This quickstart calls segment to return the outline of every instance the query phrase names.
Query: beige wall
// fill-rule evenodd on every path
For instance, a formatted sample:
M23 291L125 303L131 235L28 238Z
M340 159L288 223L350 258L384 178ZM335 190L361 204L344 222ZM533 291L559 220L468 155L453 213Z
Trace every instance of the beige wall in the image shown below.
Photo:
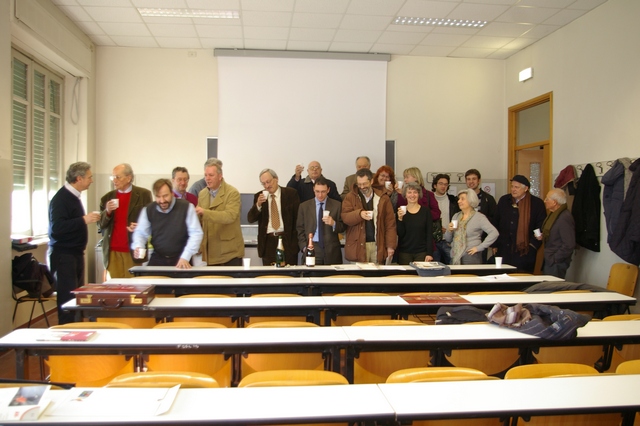
M553 92L553 135L552 170L554 177L567 165L612 160L623 157L637 158L640 153L640 127L637 120L640 115L640 54L640 29L635 22L640 14L640 2L633 0L610 0L588 14L506 60L506 106L511 106L548 92ZM606 285L610 265L623 260L611 252L606 242L606 231L603 214L601 225L601 253L596 253L583 249L579 249L566 279L598 285ZM518 71L533 66L533 79L523 83L518 82Z

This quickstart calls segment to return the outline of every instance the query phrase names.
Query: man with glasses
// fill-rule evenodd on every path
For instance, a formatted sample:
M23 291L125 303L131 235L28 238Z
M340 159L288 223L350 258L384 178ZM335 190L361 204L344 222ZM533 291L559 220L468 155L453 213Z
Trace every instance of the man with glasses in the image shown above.
M305 178L303 180L301 176L304 166L300 164L297 165L295 169L295 173L287 184L287 187L297 190L301 203L314 198L315 196L313 186L316 179L322 176L322 167L318 161L313 161L309 163L307 171L309 175ZM329 188L329 197L341 202L342 200L334 182L326 178L325 179Z
M136 264L143 263L147 259L134 259L133 254L130 249L132 233L137 225L138 217L143 207L152 202L152 195L149 190L132 185L134 174L130 164L124 163L114 167L111 178L115 189L102 196L100 204L101 216L99 224L103 238L102 243L103 263L111 278L126 278L134 276L128 270Z
M346 196L342 205L341 217L346 227L345 258L353 262L370 262L382 264L391 259L397 246L397 234L395 213L388 195L380 191L375 190L372 186L373 173L368 169L361 169L356 172L356 187Z
M253 204L247 215L248 223L258 222L258 254L262 259L264 265L270 265L276 262L276 251L279 237L282 237L285 253L285 263L292 265L297 265L298 259L298 248L296 230L296 220L300 203L298 194L294 189L280 186L276 172L271 169L263 169L259 175L259 180L264 190L257 192L254 196ZM269 196L264 196L266 191Z
M49 206L49 250L48 254L50 269L56 280L58 315L59 324L66 324L74 321L74 314L61 309L62 305L73 298L71 291L84 284L84 253L88 240L88 224L97 222L101 216L94 212L86 214L81 199L81 192L88 189L93 181L90 163L78 162L71 165L66 174L66 182L63 187L59 189L52 199Z
M197 206L197 196L187 191L187 188L190 178L188 170L184 167L175 167L172 172L172 178L171 182L173 186L173 194L176 198L180 199L184 199L194 205L194 207Z

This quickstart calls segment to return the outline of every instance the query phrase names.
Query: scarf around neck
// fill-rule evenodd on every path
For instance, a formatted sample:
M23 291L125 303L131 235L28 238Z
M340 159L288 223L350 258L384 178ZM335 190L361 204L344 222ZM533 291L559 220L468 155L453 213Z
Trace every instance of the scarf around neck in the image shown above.
M454 265L460 265L462 256L466 253L467 239L467 235L466 231L467 225L470 219L474 216L476 212L472 209L467 219L463 219L464 215L463 212L456 214L458 216L459 220L458 228L454 232L454 233L451 251L452 263Z
M543 242L547 243L548 237L549 239L551 229L559 216L563 211L567 210L567 204L562 204L557 210L548 214L543 223L542 230L543 238Z
M529 228L531 212L530 203L531 205L531 195L528 191L523 198L518 202L513 199L513 204L519 211L519 215L516 238L516 250L521 257L527 254L529 250Z

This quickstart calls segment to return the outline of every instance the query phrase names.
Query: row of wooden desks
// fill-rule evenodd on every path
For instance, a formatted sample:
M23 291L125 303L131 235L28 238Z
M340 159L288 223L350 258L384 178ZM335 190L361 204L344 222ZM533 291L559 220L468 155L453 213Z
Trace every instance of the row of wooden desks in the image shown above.
M331 325L331 320L344 315L387 315L391 318L406 318L412 315L434 315L441 306L468 305L488 310L497 303L508 305L533 303L553 305L578 311L598 312L602 316L622 312L628 307L636 304L637 299L614 292L591 292L587 293L462 295L468 303L459 303L457 298L439 296L428 303L409 303L399 296L358 296L346 297L334 296L278 297L261 298L256 297L200 298L156 298L145 306L123 307L116 309L106 309L101 307L79 306L75 300L66 303L62 308L75 313L77 322L86 319L126 317L148 317L171 320L177 317L227 317L239 320L239 327L250 321L252 316L287 316L300 317L320 325Z
M462 425L465 419L480 417L514 419L521 416L610 413L621 413L623 426L633 425L635 412L640 410L640 393L628 391L637 387L640 375L603 375L595 376L529 379L367 385L201 389L180 389L169 411L159 416L143 414L125 416L115 407L109 410L108 402L114 403L133 394L132 389L107 388L78 388L51 392L53 402L37 422L19 422L36 425L54 424L113 425L135 422L139 424L184 425L220 425L350 422L369 422L366 424L403 424L417 420L458 419ZM86 398L87 394L106 401L96 413L88 416L77 407L78 397ZM137 389L139 399L152 390Z
M302 265L279 268L272 266L230 267L226 266L200 266L189 269L178 269L174 267L154 266L135 266L129 270L134 276L159 275L174 278L191 278L206 275L221 275L236 278L252 278L270 275L287 275L293 277L322 277L339 274L350 274L368 277L378 277L409 274L418 275L414 267L406 265L374 265L347 264L343 265L319 265L311 268ZM453 275L460 274L491 275L503 273L512 273L518 271L514 266L503 264L499 268L492 264L481 265L448 265Z
M464 293L476 291L497 291L522 290L534 284L542 282L564 282L560 278L545 275L513 276L500 274L487 276L469 277L448 276L444 277L421 277L415 276L391 277L370 277L360 278L346 277L272 278L122 278L109 280L106 284L134 284L155 285L157 294L173 294L177 296L198 293L213 293L230 294L238 296L248 296L261 293L288 293L308 296L348 292L388 292L395 293L420 292L451 292Z
M181 354L214 353L229 356L250 353L279 353L304 352L322 353L326 356L328 368L343 373L352 383L354 359L363 351L390 351L423 350L445 352L456 349L507 348L517 347L527 351L536 350L540 347L559 346L603 345L604 350L604 366L608 366L614 346L640 343L640 321L593 321L578 330L578 335L575 339L564 341L545 340L510 329L490 324L472 324L399 327L386 326L365 327L261 328L189 329L99 329L95 338L85 342L39 341L47 331L42 329L18 329L0 338L0 350L16 350L16 370L19 379L24 377L25 357L30 356L89 354L117 354L135 356L150 354Z

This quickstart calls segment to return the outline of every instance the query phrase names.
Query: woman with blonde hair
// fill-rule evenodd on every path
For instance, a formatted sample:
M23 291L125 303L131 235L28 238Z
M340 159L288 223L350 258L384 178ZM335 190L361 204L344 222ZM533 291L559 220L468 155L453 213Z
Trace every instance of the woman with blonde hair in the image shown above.
M499 234L497 230L490 222L485 215L475 210L479 203L479 200L475 191L468 189L458 192L458 205L461 211L452 216L452 220L444 236L445 240L451 243L451 257L453 265L479 264L483 264L482 252L490 247L493 242L498 238ZM483 232L487 234L486 238L482 240ZM453 226L455 222L458 226Z
M406 209L399 207L397 211L398 255L398 263L406 265L413 261L429 261L433 260L433 223L429 207L422 206L417 202L422 194L422 189L418 183L411 182L403 187L404 196L407 200Z

